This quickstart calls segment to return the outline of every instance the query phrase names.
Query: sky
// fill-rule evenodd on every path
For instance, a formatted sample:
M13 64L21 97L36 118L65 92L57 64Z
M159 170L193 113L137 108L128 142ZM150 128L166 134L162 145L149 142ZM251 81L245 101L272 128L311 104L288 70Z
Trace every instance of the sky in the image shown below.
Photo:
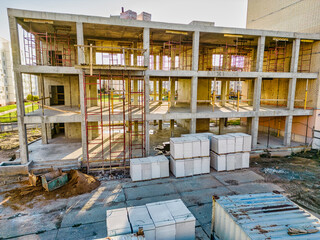
M122 7L126 10L130 9L139 13L144 11L152 14L152 21L179 23L187 24L193 20L206 21L215 22L215 26L236 27L245 28L246 24L247 0L0 0L0 36L6 39L10 39L9 32L7 12L7 8L13 8L53 12L68 13L101 16L109 17L111 15L119 15Z

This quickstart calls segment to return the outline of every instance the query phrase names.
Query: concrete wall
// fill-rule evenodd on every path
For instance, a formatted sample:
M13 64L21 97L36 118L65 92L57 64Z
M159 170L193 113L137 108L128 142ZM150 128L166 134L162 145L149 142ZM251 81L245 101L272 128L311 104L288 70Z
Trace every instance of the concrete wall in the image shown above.
M266 1L262 0L248 0L247 23L247 28L256 29L274 30L283 31L293 31L315 33L320 32L320 17L319 13L320 5L320 0L305 0L301 1L293 0L270 0Z
M44 76L45 94L46 98L50 96L51 90L51 86L64 86L64 94L65 106L72 107L79 107L80 101L79 85L79 81L77 76L62 76L58 75L54 76L55 75L51 76ZM46 99L44 104L50 106L50 99ZM40 94L41 92L41 84L38 84L39 90Z
M68 139L81 139L81 124L80 122L78 123L65 123L65 137Z

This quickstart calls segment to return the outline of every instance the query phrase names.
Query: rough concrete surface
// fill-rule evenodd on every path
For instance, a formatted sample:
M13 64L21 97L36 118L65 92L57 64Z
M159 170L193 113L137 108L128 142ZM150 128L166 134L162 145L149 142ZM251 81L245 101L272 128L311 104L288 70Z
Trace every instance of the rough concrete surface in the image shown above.
M242 194L251 192L255 193L282 189L275 184L261 183L263 179L261 176L249 170L242 170L225 173L218 173L212 170L209 174L177 179L172 176L168 178L133 183L130 179L102 181L100 187L90 193L80 195L66 199L46 200L39 198L33 201L29 208L14 210L8 207L4 208L0 203L0 239L14 238L22 239L92 239L106 237L106 210L111 209L129 206L136 206L158 201L181 198L188 208L193 213L197 220L196 227L196 235L197 239L209 239L210 235L212 195ZM5 201L4 194L0 194L0 202ZM235 183L240 185L231 185Z

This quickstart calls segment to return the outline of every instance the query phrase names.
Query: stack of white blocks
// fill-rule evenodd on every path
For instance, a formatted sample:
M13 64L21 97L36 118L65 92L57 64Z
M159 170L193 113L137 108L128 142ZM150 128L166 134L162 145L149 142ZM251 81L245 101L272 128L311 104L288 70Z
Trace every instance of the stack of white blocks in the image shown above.
M169 160L163 155L157 155L159 156L155 156L144 158L135 158L130 160L130 174L132 181L138 181L154 179L159 178L169 177Z
M175 200L172 200L146 204L142 206L131 207L111 210L107 210L107 217L106 221L107 225L107 232L109 238L120 234L129 234L138 232L139 228L142 227L145 235L145 239L150 240L188 240L195 239L195 218L184 204L180 198Z
M211 165L215 170L220 171L228 171L232 170L245 168L249 168L249 162L251 147L251 136L247 134L243 133L231 133L224 135L217 135L212 138L210 158L211 158Z
M170 152L171 154L170 159L170 169L173 174L177 177L182 177L203 174L210 172L210 142L208 138L204 136L196 134L192 136L185 136L178 138L170 138Z

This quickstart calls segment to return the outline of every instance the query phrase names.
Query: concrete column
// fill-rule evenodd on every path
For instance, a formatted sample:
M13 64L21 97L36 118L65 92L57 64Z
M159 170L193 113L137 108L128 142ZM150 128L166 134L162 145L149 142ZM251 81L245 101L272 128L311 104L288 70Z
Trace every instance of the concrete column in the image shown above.
M259 121L259 117L257 116L253 117L252 118L251 128L252 144L252 148L256 148L258 141L258 137Z
M225 99L226 97L226 102L230 103L229 102L230 94L230 83L229 79L226 83L226 94Z
M18 35L17 22L15 17L9 16L9 24L11 41L12 55L13 69L14 69L13 73L16 97L17 113L18 128L19 136L20 154L21 164L27 164L29 160L28 151L28 146L26 126L24 123L24 118L25 112L24 103L23 84L21 72L16 69L21 64L20 53L19 39Z
M139 80L135 79L133 81L133 90L135 93L133 95L133 101L134 105L138 105L138 98L139 94L135 92L139 92L138 91L138 81Z
M150 48L150 29L148 28L144 28L143 35L143 49L147 50L144 53L144 66L146 66L149 70ZM148 96L146 97L145 98L145 110L146 114L148 114L150 110L149 108L150 84L149 79L150 79L148 74L145 74L144 81L145 79L145 96Z
M293 117L294 116L290 115L286 117L285 124L285 128L284 141L284 145L286 146L290 146L291 144L292 127L292 123Z
M300 47L300 39L298 38L293 41L292 54L291 64L290 68L290 72L296 73L298 68L299 53Z
M158 81L159 96L159 102L162 103L162 93L163 87L162 84L163 86L162 81L160 78Z
M196 133L196 121L197 123L196 118L192 118L190 122L190 132L191 134Z
M158 129L161 130L162 130L163 125L163 121L161 120L159 120L159 124Z
M219 121L219 135L220 135L225 133L224 129L225 131L226 118L220 118Z
M171 102L171 106L174 106L175 104L175 91L176 93L175 84L175 80L176 79L172 78L170 80L170 90L171 96L170 100Z
M150 130L149 121L145 121L145 141L146 139L145 144L145 148L146 156L149 156L150 143L149 130Z
M260 106L261 93L262 77L257 77L259 78L255 78L254 83L253 101L253 111L258 112L259 112Z
M157 81L158 80L154 79L153 84L153 101L156 101L157 99Z
M48 144L47 128L47 124L42 122L41 125L41 134L42 144Z
M88 161L87 160L87 147L88 149L87 142L88 136L87 136L85 116L85 109L84 88L84 77L83 73L79 73L79 83L80 101L81 121L81 128L82 148L82 157L84 162ZM79 45L83 45L84 43L83 28L83 24L82 22L78 22L76 23L77 37L77 44ZM78 48L78 64L80 65L85 62L85 58L84 49L79 47Z
M157 70L157 56L154 52L153 58L154 70Z
M143 49L145 49L144 56L144 66L146 66L148 70L149 69L150 57L150 29L148 28L144 28L143 33ZM150 112L149 106L150 94L150 79L149 74L145 74L144 76L145 96L145 113L148 115ZM149 123L150 122L145 119L144 123L145 135L145 143L146 141L145 151L147 156L149 155L150 141L149 130L150 128Z
M198 71L199 57L199 40L200 36L199 31L195 31L193 34L192 51L192 70L194 71ZM192 77L191 88L191 113L196 113L197 111L197 95L198 79L197 75L195 75ZM195 119L191 125L192 125L190 129L191 129L192 132L194 126L196 125L196 121ZM196 129L197 128L194 128L194 132Z
M170 121L170 127L171 137L174 137L174 121L172 118Z
M134 50L133 53L133 65L136 66L137 66L137 62L138 56L137 50ZM137 48L137 42L134 42L133 44L133 48Z
M226 100L227 85L227 81L223 80L221 82L221 106L225 106Z
M294 108L295 93L296 89L296 85L297 79L295 78L291 78L293 79L289 79L288 97L287 103L287 107L289 110L293 110Z
M265 47L265 36L260 36L262 37L259 37L258 41L257 52L256 67L256 71L258 72L262 72L263 68L264 51Z
M160 51L159 62L159 70L163 70L163 51Z
M246 130L247 134L251 134L252 124L252 118L248 117L247 116L246 125Z
M176 53L175 52L175 48L173 47L171 48L170 57L170 61L171 59L170 64L170 70L175 70L175 57Z

